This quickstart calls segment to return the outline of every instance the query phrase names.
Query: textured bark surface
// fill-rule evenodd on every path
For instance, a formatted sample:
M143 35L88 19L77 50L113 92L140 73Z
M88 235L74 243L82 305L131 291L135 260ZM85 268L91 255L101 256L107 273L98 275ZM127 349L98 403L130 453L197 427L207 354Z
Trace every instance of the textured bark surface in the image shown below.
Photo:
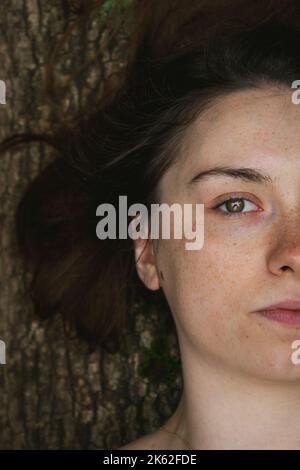
M84 449L88 448L113 449L155 429L169 417L177 404L182 383L178 365L178 351L174 325L166 313L153 311L146 306L137 305L130 318L130 327L124 334L124 345L119 353L111 354L98 350L88 355L86 345L78 340L70 341L65 338L62 323L59 317L45 323L36 317L26 290L30 277L24 270L16 248L14 228L14 211L28 183L52 157L51 152L35 143L24 150L6 154L0 158L0 338L6 342L6 365L0 365L1 388L0 401L0 445L2 449ZM6 105L0 105L1 138L13 132L42 129L46 124L56 124L57 116L44 97L44 66L53 43L61 37L72 14L66 1L30 0L2 0L0 23L0 55L1 59L0 78L6 82ZM100 52L102 38L99 18L95 17L84 30L74 29L63 44L58 69L58 83L65 86L67 90L58 108L62 117L84 102L91 90L100 94L102 78L122 64L114 49ZM70 71L81 70L83 64L90 61L92 65L84 72L70 79Z

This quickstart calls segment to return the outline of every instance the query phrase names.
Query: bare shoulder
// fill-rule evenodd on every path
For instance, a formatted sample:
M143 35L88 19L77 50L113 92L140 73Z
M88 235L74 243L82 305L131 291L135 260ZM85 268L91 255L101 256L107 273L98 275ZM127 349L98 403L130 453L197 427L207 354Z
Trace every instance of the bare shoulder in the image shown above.
M166 440L160 431L155 431L155 432L148 434L129 443L125 445L117 450L157 450L168 449L168 444Z

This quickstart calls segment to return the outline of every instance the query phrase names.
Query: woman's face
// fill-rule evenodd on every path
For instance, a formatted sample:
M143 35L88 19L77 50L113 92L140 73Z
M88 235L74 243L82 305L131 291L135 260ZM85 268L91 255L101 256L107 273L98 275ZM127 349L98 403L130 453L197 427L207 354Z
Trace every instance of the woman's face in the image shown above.
M180 159L166 172L160 183L160 203L204 203L204 245L201 250L185 250L186 239L161 239L154 257L155 275L151 269L151 260L137 268L139 275L151 290L161 286L169 303L176 324L182 356L187 355L206 365L234 369L239 372L269 379L290 380L300 379L300 365L295 365L291 360L293 340L300 339L300 326L290 326L266 318L254 312L266 306L291 298L300 299L300 106L292 103L290 89L263 88L236 92L219 99L215 105L199 117L189 129ZM268 176L260 179L223 175L213 175L189 183L197 174L215 167L247 168ZM240 197L240 212L235 212L230 203L222 203L230 197Z

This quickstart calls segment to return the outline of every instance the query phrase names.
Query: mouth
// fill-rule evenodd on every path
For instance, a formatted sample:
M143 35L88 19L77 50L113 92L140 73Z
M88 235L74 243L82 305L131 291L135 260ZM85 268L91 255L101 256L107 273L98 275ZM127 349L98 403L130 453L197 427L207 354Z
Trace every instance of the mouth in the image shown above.
M264 317L268 319L282 324L294 326L300 326L300 303L299 299L288 299L281 302L264 307L260 310L253 312Z
M279 323L288 325L289 326L291 325L300 326L300 310L293 310L285 309L279 308L281 309L265 310L261 310L254 313L256 313L270 320L275 321Z

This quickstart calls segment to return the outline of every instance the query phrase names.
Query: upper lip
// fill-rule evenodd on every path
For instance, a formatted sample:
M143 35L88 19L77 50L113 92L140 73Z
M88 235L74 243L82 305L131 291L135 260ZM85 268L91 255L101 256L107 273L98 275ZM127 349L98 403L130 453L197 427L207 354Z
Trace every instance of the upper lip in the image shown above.
M289 299L284 301L264 307L258 310L258 311L269 310L283 309L288 310L300 310L300 300L297 300Z

